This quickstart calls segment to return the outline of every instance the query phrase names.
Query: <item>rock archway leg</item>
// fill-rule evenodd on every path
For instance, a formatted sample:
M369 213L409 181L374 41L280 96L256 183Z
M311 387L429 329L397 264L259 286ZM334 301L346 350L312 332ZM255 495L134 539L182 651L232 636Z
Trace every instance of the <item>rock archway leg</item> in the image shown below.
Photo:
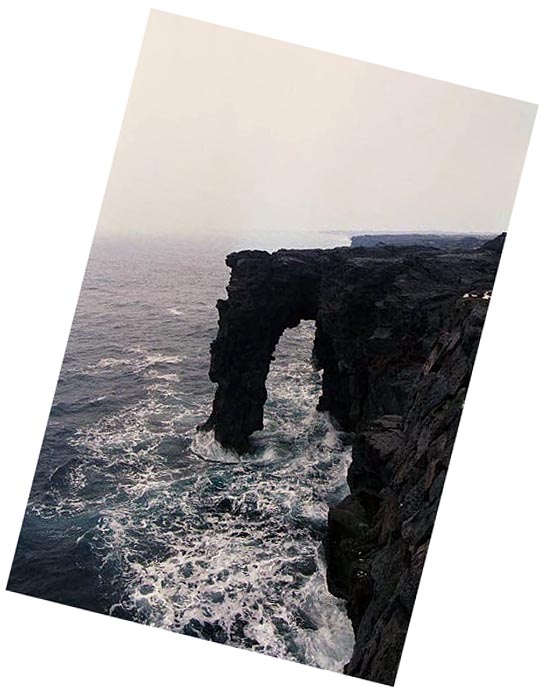
M306 250L271 254L264 252L242 252L229 255L225 263L232 269L227 300L218 300L219 322L218 335L211 347L210 379L218 385L211 415L202 428L214 431L215 438L225 447L244 453L249 447L249 437L254 431L263 429L263 409L267 398L266 381L272 357L279 339L286 328L295 327L302 320L316 320L322 250Z

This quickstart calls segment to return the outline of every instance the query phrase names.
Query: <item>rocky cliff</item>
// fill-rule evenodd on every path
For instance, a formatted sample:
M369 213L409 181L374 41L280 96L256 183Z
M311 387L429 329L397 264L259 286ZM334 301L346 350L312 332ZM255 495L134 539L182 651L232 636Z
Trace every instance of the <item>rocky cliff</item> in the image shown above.
M422 233L406 232L398 233L391 232L387 233L374 233L351 235L351 246L375 247L379 245L394 245L398 246L423 245L431 246L446 250L450 249L467 250L475 249L495 238L491 235L481 234L447 233Z
M315 319L314 361L323 371L322 394L317 408L328 411L339 428L354 433L352 463L347 476L351 494L330 511L325 548L330 592L347 601L347 610L355 631L354 653L345 670L348 674L389 684L394 682L476 352L504 240L503 236L474 249L420 245L339 248L330 250L281 250L272 254L255 251L230 254L225 262L232 269L226 300L218 300L219 330L211 349L210 379L218 385L211 414L203 428L214 430L217 441L239 453L251 448L250 434L263 427L263 407L267 397L265 381L277 342L283 331L304 319Z

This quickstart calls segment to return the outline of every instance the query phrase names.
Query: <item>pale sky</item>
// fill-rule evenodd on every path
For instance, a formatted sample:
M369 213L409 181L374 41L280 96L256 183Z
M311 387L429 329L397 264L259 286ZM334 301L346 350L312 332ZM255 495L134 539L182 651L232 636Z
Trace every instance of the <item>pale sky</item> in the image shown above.
M111 235L135 232L185 234L194 230L429 230L499 232L507 228L536 109L535 105L153 10L150 17L136 71L98 225L98 232Z

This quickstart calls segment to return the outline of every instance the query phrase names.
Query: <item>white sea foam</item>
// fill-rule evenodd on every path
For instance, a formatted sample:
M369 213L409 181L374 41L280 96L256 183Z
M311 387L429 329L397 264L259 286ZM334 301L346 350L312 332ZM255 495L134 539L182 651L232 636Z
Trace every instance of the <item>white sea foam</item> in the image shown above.
M119 366L133 365L132 359L128 358L122 358L107 357L100 359L97 363L89 365L88 368L90 371L97 370L115 368Z
M310 476L309 467L318 465L316 449L307 455L275 467L263 477L254 462L242 465L224 464L224 470L203 471L190 490L179 496L167 482L155 483L163 514L161 521L145 514L146 537L169 547L170 553L162 558L142 560L135 553L143 520L131 508L122 508L101 520L102 536L124 570L125 594L118 604L141 621L177 631L187 630L194 622L197 633L207 626L212 626L228 640L237 643L237 627L243 626L242 644L270 654L298 660L339 671L348 658L354 640L342 603L330 595L326 587L324 565L320 555L320 536L309 535L308 526L324 524L327 508L325 499L331 492L332 477L327 473L317 480ZM131 502L149 493L151 482L141 477L129 485ZM338 470L345 470L348 458L340 450L336 464ZM223 480L218 490L210 486L211 474ZM210 506L200 511L203 493L208 494ZM180 521L177 525L165 527L164 518ZM334 483L341 478L341 472L335 472ZM229 509L220 505L229 500Z
M168 313L175 316L179 316L183 315L183 312L180 310L174 307L170 307L166 309Z
M120 367L127 367L133 372L140 372L145 369L157 366L166 365L180 365L183 361L185 356L147 352L139 347L133 347L127 350L127 355L120 357L104 357L86 367L85 372L93 374L114 370Z
M273 446L263 448L257 453L240 455L233 451L226 449L216 440L212 431L197 431L192 440L191 450L198 456L207 461L228 464L233 464L269 462L273 461L279 455Z
M354 636L342 602L328 592L321 546L329 505L347 495L346 472L351 456L327 417L314 409L320 393L320 376L311 369L308 354L313 327L304 325L288 333L280 347L267 384L269 397L264 416L264 431L254 436L255 454L239 457L222 449L210 432L195 432L195 426L204 421L210 404L195 404L180 389L175 373L147 371L147 387L142 399L77 431L70 441L80 458L70 466L69 488L40 511L43 516L79 513L92 502L99 514L94 526L79 542L90 544L107 587L117 589L109 610L114 614L121 611L138 621L171 630L204 636L269 654L339 671L350 657ZM134 351L131 357L139 366L178 363L180 357Z
M491 299L492 291L491 290L487 291L486 291L482 294L472 292L468 292L463 295L463 299L478 299L489 300Z

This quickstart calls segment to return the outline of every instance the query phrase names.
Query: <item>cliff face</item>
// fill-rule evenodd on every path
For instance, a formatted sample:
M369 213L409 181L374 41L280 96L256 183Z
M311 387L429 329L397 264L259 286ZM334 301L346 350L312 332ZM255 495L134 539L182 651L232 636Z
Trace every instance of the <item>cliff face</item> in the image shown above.
M352 494L330 510L325 547L330 591L347 601L347 609L355 631L354 653L345 670L348 674L390 684L394 682L448 464L500 256L503 238L473 250L408 246L267 252L242 252L229 255L226 262L232 270L227 299L218 301L219 333L211 348L210 379L218 384L211 415L203 428L213 429L218 442L241 453L251 447L249 435L262 427L263 408L266 398L265 382L275 345L285 328L295 326L301 319L315 319L314 360L323 371L323 387L318 409L328 411L340 428L355 433L348 483Z

